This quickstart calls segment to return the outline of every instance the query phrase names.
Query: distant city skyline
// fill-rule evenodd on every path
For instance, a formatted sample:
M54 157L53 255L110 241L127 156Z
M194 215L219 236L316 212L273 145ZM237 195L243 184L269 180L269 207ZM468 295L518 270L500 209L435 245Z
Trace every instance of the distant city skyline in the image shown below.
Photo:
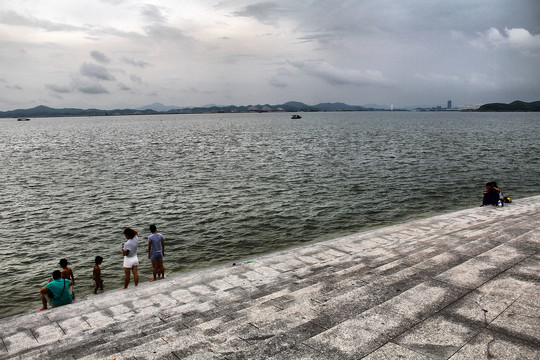
M167 105L193 107L214 104L222 105L279 104L293 100L309 104L325 102L341 102L353 105L375 104L386 107L437 106L447 107L450 98L454 107L495 102L530 101L540 100L540 0L455 0L450 2L441 0L369 0L363 1L315 0L311 1L189 0L180 2L168 0L90 0L75 2L69 0L41 1L2 0L0 11L0 112L43 105L55 108L135 108L158 102Z
M0 118L12 118L82 116L144 115L155 114L192 114L215 113L237 113L260 112L307 112L376 111L449 111L476 110L483 107L485 111L539 111L540 101L530 102L515 101L510 103L467 104L456 106L452 106L452 100L448 100L446 106L415 106L395 108L393 103L388 107L374 104L360 105L354 105L337 102L332 103L326 102L315 104L307 104L300 102L292 101L281 104L218 105L211 104L195 107L167 106L158 102L140 107L108 109L89 108L85 109L79 108L53 108L43 105L31 108L0 111Z

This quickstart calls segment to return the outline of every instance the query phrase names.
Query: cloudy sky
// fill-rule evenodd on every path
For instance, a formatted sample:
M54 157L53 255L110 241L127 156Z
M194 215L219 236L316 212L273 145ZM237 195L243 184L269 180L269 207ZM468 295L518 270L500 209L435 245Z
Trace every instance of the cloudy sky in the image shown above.
M417 105L445 105L450 98L455 105L520 100L529 101L540 100L540 0L278 0L262 1L236 0L0 0L0 110L34 107L41 104L54 107L100 108L104 109L138 107L156 102L176 106L275 104L293 100L313 105L322 102L343 102L356 105L374 104L402 106Z

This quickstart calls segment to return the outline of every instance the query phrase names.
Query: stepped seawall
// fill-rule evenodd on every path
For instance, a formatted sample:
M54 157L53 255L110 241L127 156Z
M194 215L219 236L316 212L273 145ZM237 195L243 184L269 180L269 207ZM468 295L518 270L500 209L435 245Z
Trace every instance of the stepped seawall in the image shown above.
M299 359L378 359L402 357L408 359L498 359L540 358L540 196L516 200L503 208L479 207L372 230L336 239L294 248L226 265L171 276L164 280L112 291L78 300L73 304L44 311L35 311L0 319L0 359Z

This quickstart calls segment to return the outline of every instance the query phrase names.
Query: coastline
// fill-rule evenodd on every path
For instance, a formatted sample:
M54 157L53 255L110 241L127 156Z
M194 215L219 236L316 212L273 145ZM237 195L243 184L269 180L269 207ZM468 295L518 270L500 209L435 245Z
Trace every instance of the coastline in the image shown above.
M540 311L535 300L540 290L540 236L540 196L516 200L503 208L485 207L473 208L371 230L331 240L300 246L238 262L239 266L226 264L174 275L164 280L79 299L76 303L42 312L35 311L0 319L0 358L44 358L73 356L77 358L118 358L211 357L218 358L267 357L356 358L369 355L375 358L398 353L441 358L487 357L485 344L490 342L505 345L489 348L493 354L537 355L540 338L537 321Z

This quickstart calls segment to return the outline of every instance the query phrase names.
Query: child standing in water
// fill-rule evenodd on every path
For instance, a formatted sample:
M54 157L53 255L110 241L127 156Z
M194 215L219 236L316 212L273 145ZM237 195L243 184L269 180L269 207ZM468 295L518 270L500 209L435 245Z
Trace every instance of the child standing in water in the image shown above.
M70 280L71 285L75 285L74 275L72 269L68 267L68 263L67 259L63 258L64 259L61 259L59 263L62 268L61 273L61 278ZM72 294L73 299L75 299L75 295L73 291Z
M61 272L61 276L63 279L67 279L71 281L71 285L75 283L74 279L74 275L72 269L67 266L69 264L68 263L67 259L63 258L65 259L61 259L59 263L62 268Z
M148 238L148 258L152 261L153 279L149 281L154 281L157 279L164 279L164 267L163 263L164 253L164 239L161 233L158 233L156 225L150 225L150 232L152 233Z
M97 294L98 287L102 292L103 290L103 280L101 277L101 272L100 265L102 264L103 258L100 256L96 256L95 261L95 263L93 271L93 280L95 281L95 285L94 294Z

